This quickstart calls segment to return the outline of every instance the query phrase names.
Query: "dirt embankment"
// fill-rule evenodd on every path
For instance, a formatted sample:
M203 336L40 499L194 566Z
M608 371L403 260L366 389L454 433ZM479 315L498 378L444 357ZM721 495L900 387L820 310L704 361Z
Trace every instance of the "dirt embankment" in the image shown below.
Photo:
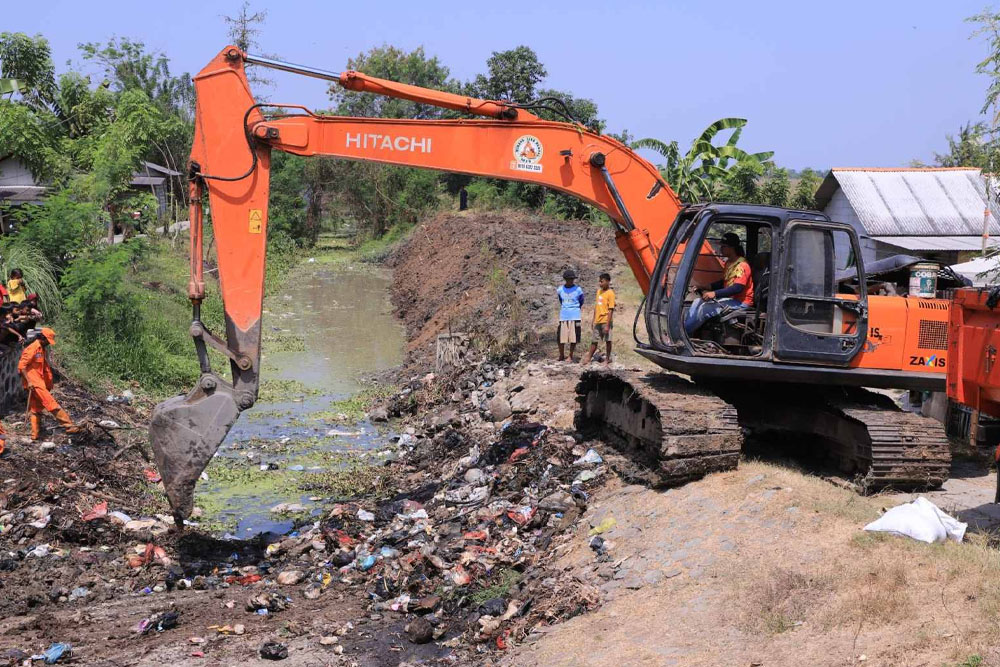
M562 283L561 273L568 268L574 269L590 303L601 272L621 273L626 264L615 244L613 230L579 221L557 220L529 212L481 213L443 213L418 226L410 238L389 260L394 272L393 301L408 331L408 352L415 363L428 361L436 335L450 331L478 331L506 326L519 326L530 344L554 342L558 308L554 290ZM510 322L511 314L504 311L502 321L496 321L495 311L515 300L520 307L512 316L519 321Z

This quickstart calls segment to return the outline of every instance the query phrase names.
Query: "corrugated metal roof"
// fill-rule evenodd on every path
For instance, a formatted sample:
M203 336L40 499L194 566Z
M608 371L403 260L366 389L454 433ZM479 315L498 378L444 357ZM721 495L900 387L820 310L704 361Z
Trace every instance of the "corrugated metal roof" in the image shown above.
M137 186L158 186L163 184L165 180L163 177L143 176L134 176L130 182L130 185Z
M19 204L28 203L34 203L38 202L48 189L42 186L25 185L0 185L0 201Z
M873 236L979 236L982 232L984 211L986 207L984 181L978 169L954 168L880 169L860 169L834 168L827 176L817 193L820 205L824 208L838 187L842 190L867 232ZM1000 234L1000 222L995 213L991 213L990 234Z
M171 176L179 176L180 172L172 170L164 166L149 162L143 161L142 163L144 166L148 175L150 170Z
M874 240L909 250L924 251L939 250L980 251L982 247L982 236L873 236Z

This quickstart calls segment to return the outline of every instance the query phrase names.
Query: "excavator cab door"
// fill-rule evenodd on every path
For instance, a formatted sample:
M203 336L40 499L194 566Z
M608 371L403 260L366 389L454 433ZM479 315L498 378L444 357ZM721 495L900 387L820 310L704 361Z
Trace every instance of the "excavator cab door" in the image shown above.
M867 335L868 319L867 293L862 256L856 233L851 226L823 221L791 220L784 226L781 242L782 257L778 273L771 282L771 300L775 359L781 361L846 366L860 353Z

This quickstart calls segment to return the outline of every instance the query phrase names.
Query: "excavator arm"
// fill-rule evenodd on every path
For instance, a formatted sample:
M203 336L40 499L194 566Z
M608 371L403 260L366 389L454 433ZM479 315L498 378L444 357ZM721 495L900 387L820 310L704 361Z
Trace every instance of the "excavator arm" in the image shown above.
M594 133L578 123L547 121L511 103L477 99L378 79L355 72L336 74L247 55L232 45L218 54L194 79L197 99L194 139L189 167L191 195L191 279L188 292L194 308L191 330L202 370L196 389L156 406L149 431L156 461L178 522L191 514L195 483L242 410L254 405L259 385L261 328L268 208L270 154L273 149L304 156L320 155L431 169L533 183L574 196L606 213L616 225L616 241L645 294L660 248L682 204L654 167L617 140ZM317 115L298 105L260 104L253 99L244 70L246 62L335 81L350 90L391 96L483 117L451 120L376 119ZM206 329L199 316L205 292L203 276L203 195L207 191L216 245L226 328L224 340ZM211 370L207 351L210 346L230 359L232 383Z

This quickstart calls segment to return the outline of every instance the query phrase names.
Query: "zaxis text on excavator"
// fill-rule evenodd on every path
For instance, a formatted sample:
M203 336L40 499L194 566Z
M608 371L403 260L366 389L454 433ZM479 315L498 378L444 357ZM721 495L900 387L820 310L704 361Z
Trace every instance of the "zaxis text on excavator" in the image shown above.
M662 367L690 377L586 371L580 380L578 425L598 428L652 483L679 484L738 464L744 430L812 434L809 447L821 448L866 488L936 486L946 480L951 459L946 436L938 423L897 409L887 398L863 387L942 391L982 412L1000 416L1000 377L994 363L1000 339L1000 320L989 293L964 288L942 269L940 287L956 290L903 296L906 261L882 262L866 271L855 230L815 212L736 204L683 205L655 167L621 142L588 130L550 99L527 104L477 99L380 79L352 71L339 74L249 55L232 45L222 50L194 79L197 98L194 141L190 161L192 334L202 373L193 391L158 404L149 430L155 458L176 518L190 516L197 479L242 411L252 407L259 391L262 314L271 150L378 162L533 183L574 196L608 215L616 227L616 241L646 297L641 311L649 341L636 343L639 352ZM450 120L358 118L317 115L299 105L255 102L243 69L249 63L333 81L349 90L395 97L454 110L469 117ZM756 292L751 307L721 312L689 335L683 324L696 292L723 276L718 239L733 232L741 239L752 267ZM208 191L226 322L225 340L208 331L199 316L203 297L202 199ZM211 347L230 359L232 382L211 370L207 349ZM566 122L545 120L531 112L542 108L566 118Z

